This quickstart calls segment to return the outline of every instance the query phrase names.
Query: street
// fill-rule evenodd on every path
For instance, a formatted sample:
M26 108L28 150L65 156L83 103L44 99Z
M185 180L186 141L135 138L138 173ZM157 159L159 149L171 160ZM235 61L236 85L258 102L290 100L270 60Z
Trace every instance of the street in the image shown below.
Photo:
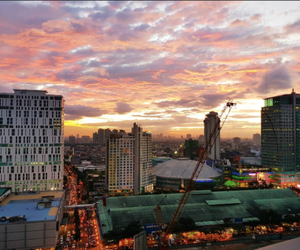
M98 221L97 223L96 212L94 206L90 204L85 204L85 201L82 200L82 196L87 193L82 183L78 184L77 175L71 168L70 166L65 166L65 173L67 176L67 183L65 187L66 193L66 206L72 206L70 207L66 207L64 213L66 219L67 216L67 221L66 225L62 225L59 230L59 235L56 249L64 250L75 249L92 249L103 250L104 248L101 242ZM78 230L79 238L80 239L76 240L76 216L78 216Z

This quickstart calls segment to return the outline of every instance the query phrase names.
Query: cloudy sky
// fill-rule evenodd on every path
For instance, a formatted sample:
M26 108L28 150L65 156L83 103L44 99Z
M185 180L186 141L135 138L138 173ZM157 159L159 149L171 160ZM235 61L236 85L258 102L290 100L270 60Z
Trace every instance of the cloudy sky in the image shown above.
M260 133L260 111L266 97L290 93L293 87L296 92L300 92L300 2L215 2L182 2L178 1L120 2L4 2L0 1L0 92L12 93L14 88L47 90L51 94L62 94L65 99L65 134L91 135L100 128L124 129L128 132L134 121L141 125L144 130L178 136L190 133L194 136L203 134L203 120L209 111L220 112L227 97L234 99L237 104L228 117L221 134L223 138L238 136L252 138L252 133Z

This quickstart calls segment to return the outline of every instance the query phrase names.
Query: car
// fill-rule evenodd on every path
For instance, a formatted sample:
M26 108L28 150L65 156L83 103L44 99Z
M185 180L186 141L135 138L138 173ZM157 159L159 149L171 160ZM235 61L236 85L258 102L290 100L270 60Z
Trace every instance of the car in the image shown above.
M88 236L89 235L85 233L84 235L83 233L83 238L87 238Z
M86 248L89 247L89 243L85 243L85 246Z
M72 249L75 249L76 248L74 243L73 245L72 243Z
M72 230L72 234L74 235L75 234L75 230Z
M68 238L67 236L66 241L69 242L70 240L69 236Z
M63 240L63 235L62 236L61 234L60 239Z
M64 241L62 240L60 240L60 245L63 245Z
M67 237L70 237L71 234L69 230L67 233Z

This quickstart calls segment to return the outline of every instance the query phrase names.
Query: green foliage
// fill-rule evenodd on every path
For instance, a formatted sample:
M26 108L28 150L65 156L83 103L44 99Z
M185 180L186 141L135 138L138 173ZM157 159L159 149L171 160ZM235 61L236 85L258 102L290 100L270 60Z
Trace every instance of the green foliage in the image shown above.
M119 242L119 240L126 238L133 238L133 236L137 234L143 230L143 228L140 223L139 221L133 221L124 229L119 228L115 228L104 235L105 240L114 240L115 242Z
M266 224L277 224L281 222L282 220L282 219L281 215L276 212L275 210L271 209L260 209L258 214L258 218L259 218L261 223Z
M296 221L296 217L293 215L289 214L284 216L283 221L284 221L288 223L292 223Z
M228 226L232 224L234 223L232 222L234 222L232 218L224 218L223 220L225 225Z
M114 228L114 229L110 231L104 235L105 240L110 241L108 240L113 240L117 242L118 242L122 239L125 238L123 234L124 234L124 230L123 230L119 228Z
M189 217L181 217L178 221L178 223L174 225L173 232L176 233L181 232L185 232L189 231L196 230L197 227L193 219Z
M125 238L129 238L135 236L133 235L137 234L143 230L143 228L140 223L139 221L134 221L130 223L125 229L124 234Z

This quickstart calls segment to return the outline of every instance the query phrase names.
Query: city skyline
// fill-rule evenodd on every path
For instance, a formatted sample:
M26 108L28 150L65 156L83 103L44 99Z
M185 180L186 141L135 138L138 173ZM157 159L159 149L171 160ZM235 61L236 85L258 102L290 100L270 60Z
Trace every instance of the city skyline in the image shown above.
M261 124L260 111L264 104L263 99L274 96L291 93L292 88L299 92L300 51L299 42L300 21L299 16L300 6L299 2L186 2L114 2L0 2L0 53L2 59L0 63L0 92L13 94L13 89L45 90L52 94L65 96L65 135L91 135L100 128L121 129L129 130L135 121L146 130L178 137L188 134L197 135L204 134L204 116L211 111L220 113L227 97L231 98L238 104L231 112L221 133L221 138L252 138L253 134L261 133Z

